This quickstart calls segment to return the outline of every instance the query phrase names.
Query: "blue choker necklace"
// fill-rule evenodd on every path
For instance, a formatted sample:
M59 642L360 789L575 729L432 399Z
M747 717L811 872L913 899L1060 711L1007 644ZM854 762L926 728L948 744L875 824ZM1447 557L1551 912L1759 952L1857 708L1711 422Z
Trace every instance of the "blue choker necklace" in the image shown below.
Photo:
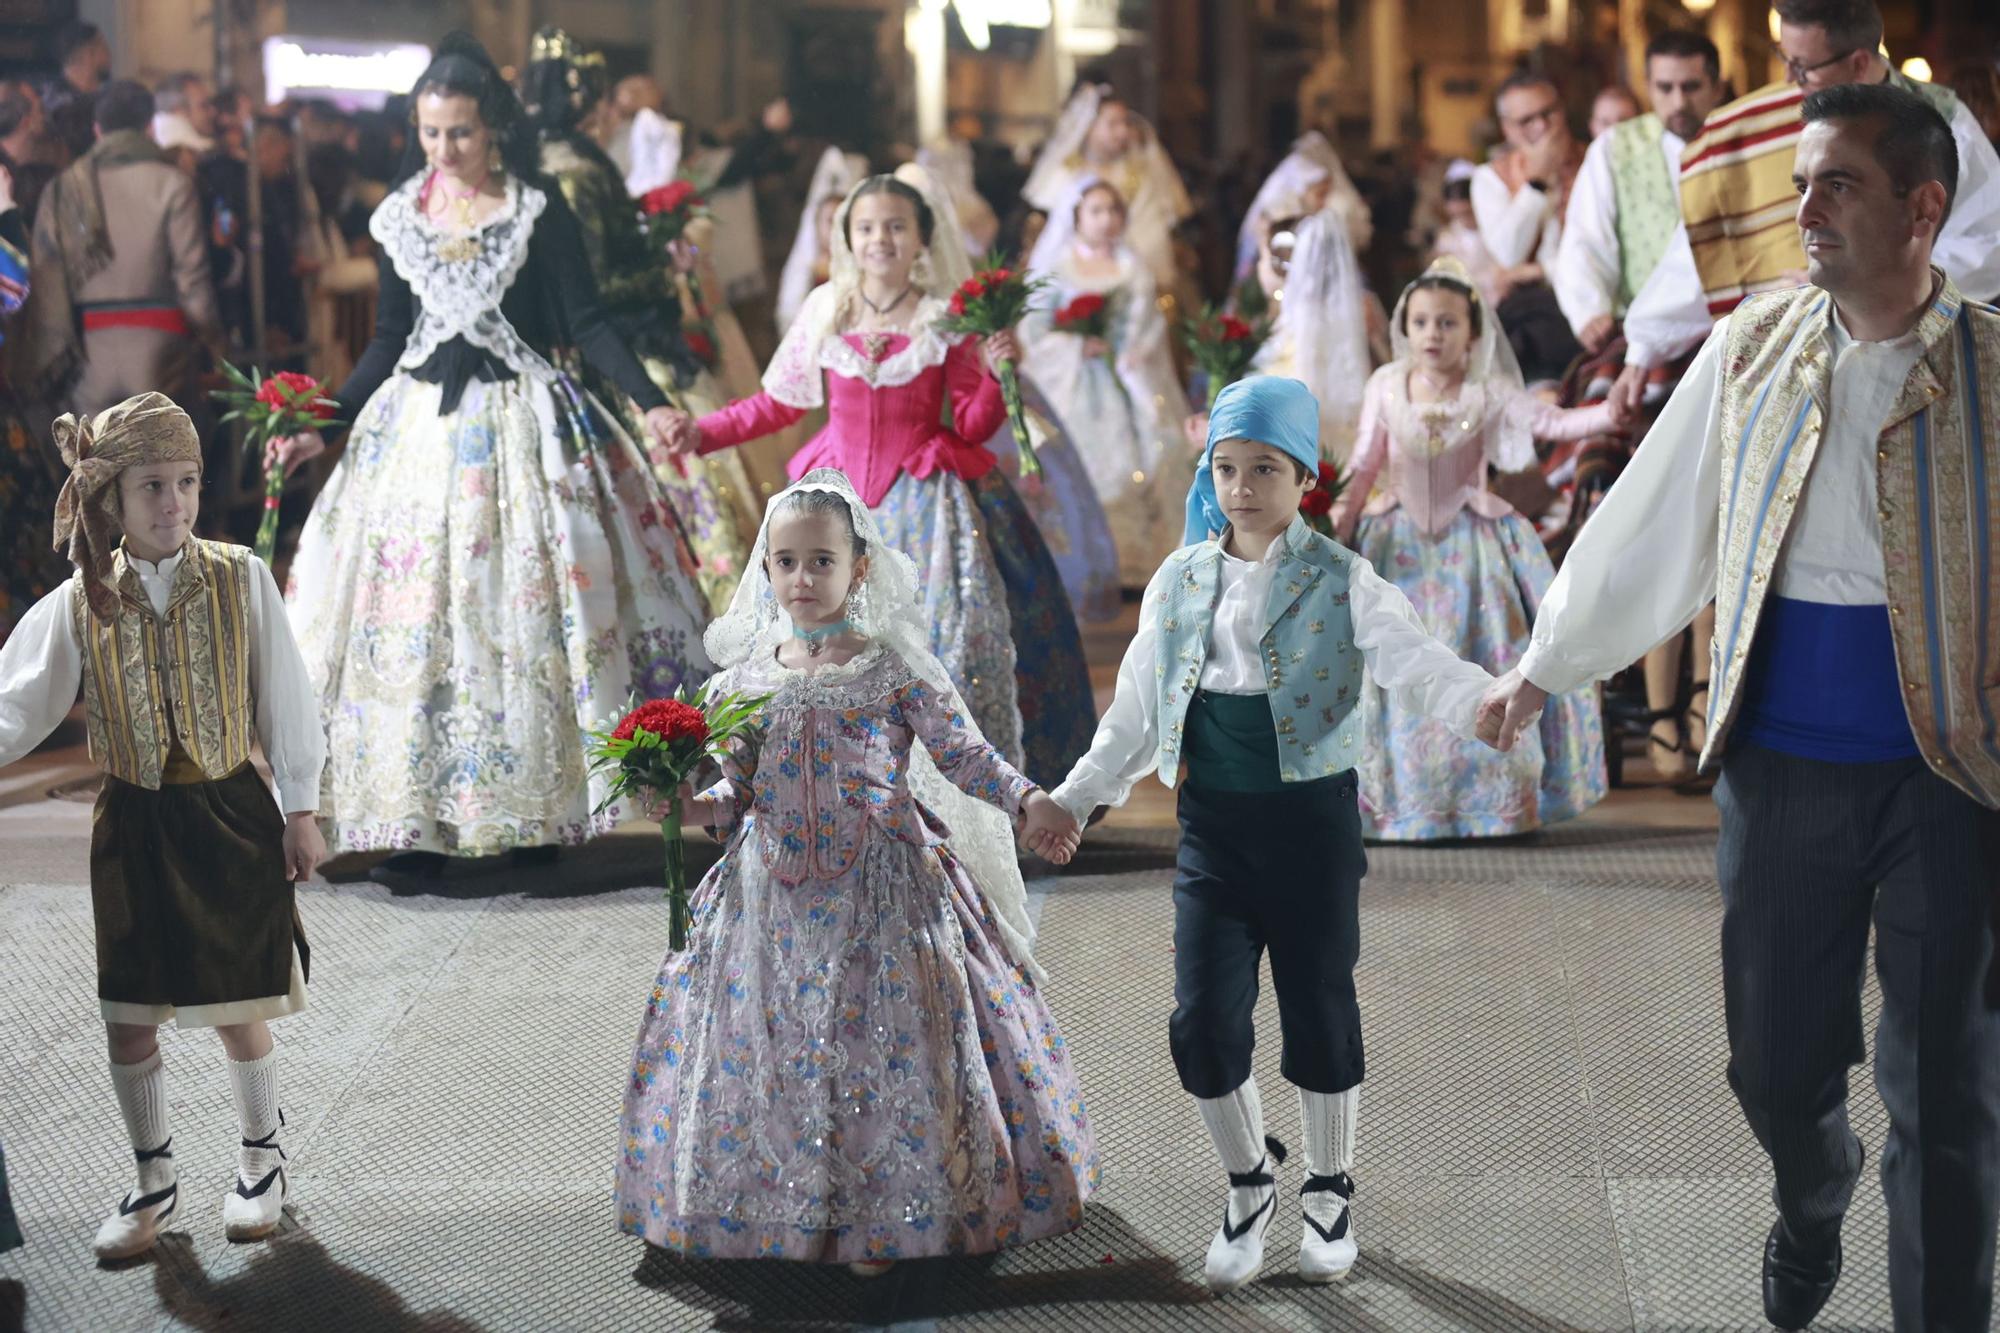
M851 628L850 622L846 618L827 626L810 630L802 630L794 623L792 630L792 637L805 641L809 658L821 656L827 642L834 636L843 631Z

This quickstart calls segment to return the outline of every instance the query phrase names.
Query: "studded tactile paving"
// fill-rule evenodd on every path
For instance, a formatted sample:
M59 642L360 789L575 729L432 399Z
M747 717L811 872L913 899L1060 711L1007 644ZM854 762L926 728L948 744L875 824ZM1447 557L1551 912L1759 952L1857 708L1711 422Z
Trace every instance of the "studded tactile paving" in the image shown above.
M1302 1155L1280 1168L1282 1206L1261 1280L1224 1299L1205 1291L1199 1265L1223 1198L1219 1170L1166 1051L1171 992L1172 830L1099 829L1042 906L1041 952L1098 1130L1105 1181L1079 1232L993 1258L908 1264L866 1283L837 1268L679 1261L612 1230L610 1181L625 1060L665 939L652 838L614 837L543 871L452 876L433 894L400 897L370 883L312 886L301 899L315 948L312 1007L277 1027L297 1197L281 1235L265 1245L226 1245L217 1217L234 1143L221 1050L209 1034L165 1033L183 1186L181 1209L155 1256L114 1272L88 1260L93 1228L129 1182L95 1014L89 901L80 884L4 886L0 1130L29 1247L0 1258L0 1329L24 1286L27 1327L38 1330L408 1330L683 1329L1384 1330L1757 1329L1757 1256L1769 1217L1769 1174L1726 1089L1712 832L1595 824L1504 843L1371 848L1360 979L1370 1073L1362 1101L1356 1218L1363 1259L1344 1283L1309 1288L1292 1273ZM1845 1277L1821 1329L1887 1328L1883 1210L1871 1170L1856 1195ZM1267 986L1256 1062L1271 1132L1298 1147L1297 1100L1278 1076L1277 1025ZM1876 1161L1885 1122L1865 1070L1855 1080L1855 1122Z

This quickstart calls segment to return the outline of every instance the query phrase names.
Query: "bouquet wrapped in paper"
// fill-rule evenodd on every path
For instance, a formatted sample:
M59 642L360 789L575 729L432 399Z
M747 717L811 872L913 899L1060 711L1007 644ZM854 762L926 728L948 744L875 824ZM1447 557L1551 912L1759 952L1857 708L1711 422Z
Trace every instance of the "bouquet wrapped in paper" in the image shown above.
M256 555L268 564L274 556L285 471L281 462L266 457L271 440L322 429L335 418L337 406L321 382L305 374L280 371L266 378L256 368L247 373L226 361L222 368L230 386L212 394L227 407L222 423L243 422L245 451L264 461L265 475L264 511L254 545Z
M609 774L609 791L598 807L599 813L618 800L629 798L658 813L664 843L666 886L670 915L670 949L684 949L691 918L687 886L680 789L705 759L721 758L729 744L749 730L768 697L734 693L711 696L705 684L690 697L675 696L636 704L608 730L587 732L586 754L593 774Z
M949 300L948 313L935 325L940 333L959 336L971 334L982 338L1013 329L1027 311L1033 297L1047 282L1006 266L998 255L990 256L985 267L966 280ZM1025 416L1017 369L1012 360L1002 360L995 370L1001 388L1010 427L1019 453L1019 474L1024 480L1042 474Z
M1240 378L1247 372L1273 328L1269 317L1252 323L1207 305L1197 317L1184 322L1183 339L1193 361L1207 377L1207 406L1211 410L1222 389Z

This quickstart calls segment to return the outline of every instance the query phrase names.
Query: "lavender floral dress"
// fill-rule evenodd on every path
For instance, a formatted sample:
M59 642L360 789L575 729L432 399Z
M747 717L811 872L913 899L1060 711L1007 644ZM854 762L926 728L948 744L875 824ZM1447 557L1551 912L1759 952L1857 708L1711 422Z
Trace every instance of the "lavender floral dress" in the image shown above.
M875 645L846 664L805 673L757 660L721 673L717 688L771 693L756 741L744 747L709 794L740 814L723 856L697 889L689 948L666 957L646 1007L625 1099L616 1193L620 1229L687 1256L844 1262L994 1251L1074 1229L1098 1176L1097 1152L1062 1033L1030 977L1009 960L983 894L943 842L947 831L909 793L910 747L921 742L945 777L970 795L1012 812L1032 786L969 728L962 715L891 651Z

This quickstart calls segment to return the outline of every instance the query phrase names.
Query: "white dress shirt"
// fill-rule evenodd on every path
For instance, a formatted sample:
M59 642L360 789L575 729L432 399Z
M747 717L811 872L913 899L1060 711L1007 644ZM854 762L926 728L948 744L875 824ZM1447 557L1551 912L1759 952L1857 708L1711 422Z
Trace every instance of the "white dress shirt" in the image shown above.
M1379 576L1366 560L1356 557L1350 573L1349 608L1355 646L1362 652L1370 683L1389 692L1401 708L1439 719L1456 735L1473 740L1476 707L1493 678L1483 667L1465 661L1431 635L1402 591ZM1081 821L1097 806L1122 804L1137 781L1157 767L1159 740L1157 660L1160 608L1164 599L1163 569L1147 589L1138 629L1120 665L1113 703L1097 729L1091 748L1051 797ZM1199 677L1202 690L1245 695L1268 693L1259 646L1265 629L1271 588L1285 546L1281 538L1256 563L1223 554L1208 653Z
M1960 102L1949 120L1959 157L1959 180L1952 208L1937 238L1931 261L1946 272L1967 296L1987 302L2000 298L2000 177L2000 157L1969 110ZM1626 363L1648 368L1670 363L1698 344L1714 325L1684 226L1678 226L1665 254L1626 314L1624 328L1628 344Z
M249 666L258 737L274 775L280 808L287 814L318 811L325 744L318 704L303 658L292 635L282 598L266 565L253 558L250 605L252 625ZM82 682L83 656L72 613L73 579L45 595L26 614L0 649L0 768L24 756L49 735L75 705ZM128 560L156 614L164 617L174 578L185 553L180 553L154 564L129 556Z
M1558 251L1563 222L1549 193L1524 185L1513 193L1490 162L1476 167L1471 184L1471 201L1479 230L1489 252L1502 268L1511 268L1545 257L1552 264Z
M1609 676L1680 630L1713 598L1722 494L1720 443L1721 360L1727 327L1716 327L1617 482L1581 531L1541 606L1521 669L1530 682L1554 695ZM1774 591L1784 598L1840 605L1880 605L1886 601L1875 470L1877 442L1892 407L1923 350L1915 332L1884 342L1854 342L1835 318L1828 336L1833 365L1828 420L1774 573Z
M1548 276L1560 306L1577 336L1594 319L1614 313L1623 268L1621 247L1617 229L1616 189L1612 171L1610 130L1591 142L1571 189L1554 267ZM1668 129L1662 133L1659 146L1677 199L1680 163L1685 141Z

